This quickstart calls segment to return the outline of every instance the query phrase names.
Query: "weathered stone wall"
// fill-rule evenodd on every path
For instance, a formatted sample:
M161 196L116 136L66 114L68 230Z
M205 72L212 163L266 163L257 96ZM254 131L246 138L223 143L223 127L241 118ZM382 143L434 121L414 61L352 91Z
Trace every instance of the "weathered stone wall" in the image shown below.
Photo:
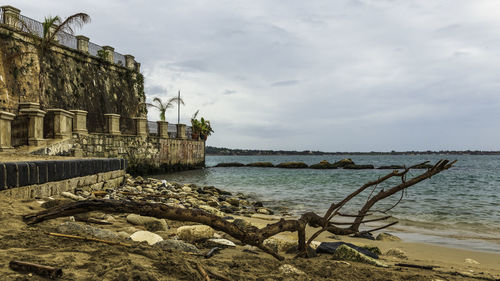
M60 45L53 46L47 58L42 62L46 70L44 77L45 85L45 95L40 97L39 84L39 71L40 67L39 52L36 46L36 40L26 34L18 32L5 25L0 25L0 111L16 112L19 102L40 102L42 109L53 108L86 110L90 116L101 117L99 124L104 122L103 113L114 113L119 114L123 117L134 117L146 114L143 76L134 70L108 62L104 60L70 48Z
M76 135L72 138L74 142L72 150L84 157L118 157L127 159L129 164L129 171L132 173L136 172L140 174L164 172L204 167L205 159L205 145L204 141L181 139L168 139L151 136L145 137L122 135L96 134L84 134Z

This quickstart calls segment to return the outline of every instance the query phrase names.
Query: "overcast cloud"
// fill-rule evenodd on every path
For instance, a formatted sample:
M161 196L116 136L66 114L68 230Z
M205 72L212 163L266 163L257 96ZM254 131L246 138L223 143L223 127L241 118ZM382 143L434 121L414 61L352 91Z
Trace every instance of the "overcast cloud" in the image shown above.
M20 8L24 15L40 20L47 15L67 16L77 12L87 12L93 21L77 33L90 37L92 42L102 45L110 45L123 54L133 54L141 64L146 80L146 93L149 99L157 96L164 99L174 96L180 88L186 105L182 107L181 122L188 123L191 115L200 108L200 115L211 120L215 133L208 139L208 145L238 148L315 150L332 151L365 151L467 149L500 150L500 0L378 0L298 1L246 0L208 1L54 0L48 1L17 0L1 2ZM168 121L176 122L176 108L167 114ZM156 120L159 113L150 110L149 119Z

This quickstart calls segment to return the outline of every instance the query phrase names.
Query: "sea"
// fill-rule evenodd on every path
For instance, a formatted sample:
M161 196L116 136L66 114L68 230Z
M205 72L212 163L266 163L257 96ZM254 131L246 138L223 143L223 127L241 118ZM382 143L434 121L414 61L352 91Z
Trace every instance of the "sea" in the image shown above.
M214 167L217 163L232 162L249 163L263 161L275 164L291 161L300 161L310 165L326 160L332 163L344 158L350 158L357 164L371 164L377 167L385 165L404 165L409 166L427 161L432 165L441 159L458 160L452 168L407 189L404 194L398 193L376 204L372 209L374 218L387 215L383 211L394 205L402 198L398 205L388 212L392 217L388 222L396 221L400 222L384 231L397 235L406 241L421 242L460 248L500 253L500 155L439 155L351 155L237 156L206 156L206 169L179 172L154 176L159 178L182 183L192 183L203 186L213 186L235 193L239 192L249 196L254 200L262 201L264 205L279 212L285 211L296 217L310 210L322 216L331 204L340 200L367 182L375 180L392 171L375 169L361 170L334 169L330 170L265 168L249 167ZM387 189L401 182L401 178L394 178L389 181L368 189L343 208L343 212L355 214L370 196L382 189ZM382 225L378 222L364 224L361 229L369 229ZM412 170L407 177L417 176L425 170ZM347 218L334 218L335 222Z

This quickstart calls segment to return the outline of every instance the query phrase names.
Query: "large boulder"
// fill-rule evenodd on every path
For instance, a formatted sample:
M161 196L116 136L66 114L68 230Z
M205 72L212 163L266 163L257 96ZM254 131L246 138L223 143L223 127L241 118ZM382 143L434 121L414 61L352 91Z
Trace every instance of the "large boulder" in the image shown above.
M316 164L311 165L309 168L314 169L336 169L337 167L325 160L322 161Z
M91 236L102 239L117 239L121 237L118 234L112 231L95 227L89 225L77 223L76 222L68 221L58 226L56 230L60 233L76 235L83 236Z
M316 249L317 254L318 253L325 253L334 254L339 247L343 245L345 245L365 255L374 259L378 259L378 254L375 253L364 247L357 246L351 243L343 242L322 242Z
M295 246L297 246L297 241L284 239L275 237L271 237L263 241L263 245L274 250L276 252L280 252L284 251L285 252L289 249Z
M333 167L338 168L342 168L349 165L355 165L355 163L349 158L344 158L346 159L342 159L334 163L333 162Z
M277 165L276 167L281 168L293 168L297 169L302 168L308 168L308 165L303 162L285 162Z
M252 163L246 164L246 166L253 167L275 167L273 166L275 165L270 162L256 162Z
M164 231L168 229L168 225L165 219L158 219L154 217L143 216L135 214L129 214L126 219L130 223L134 225L141 225L145 226L147 230L152 231Z
M182 226L177 229L177 236L182 240L189 242L193 242L199 240L204 240L212 238L214 235L214 231L211 227L204 225L193 225L189 226Z
M142 242L146 241L149 245L153 245L158 242L163 241L163 238L157 234L147 231L137 231L130 236L130 239L137 242Z
M216 167L240 167L245 166L244 164L236 162L229 162L225 163L220 163L215 166Z
M206 212L217 216L222 218L223 216L224 218L225 214L219 210L215 208L208 205L199 205L198 208Z

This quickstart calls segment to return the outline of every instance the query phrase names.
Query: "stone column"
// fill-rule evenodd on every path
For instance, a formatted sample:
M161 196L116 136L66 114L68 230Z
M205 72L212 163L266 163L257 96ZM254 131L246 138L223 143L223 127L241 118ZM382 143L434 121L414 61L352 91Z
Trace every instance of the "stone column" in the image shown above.
M186 130L186 125L184 124L177 124L177 138L182 139L187 139Z
M84 53L88 54L89 52L89 38L85 36L79 35L77 37L76 35L77 41L77 50Z
M43 137L43 125L44 117L46 112L39 109L33 108L24 108L19 111L21 116L25 116L28 120L28 146L40 146L45 144L45 140Z
M14 7L10 6L2 6L3 16L3 23L9 26L14 28L19 27L19 20L20 10Z
M72 132L73 113L62 109L48 109L46 113L52 115L53 127L53 133L54 133L53 137L56 139L64 139L71 138Z
M118 114L104 114L104 115L106 119L107 129L107 133L111 134L112 135L119 135L121 134L120 129L120 115Z
M129 69L134 70L135 66L135 60L134 56L133 56L129 54L125 55L124 54L125 60L125 66Z
M147 128L147 118L143 117L136 117L132 119L134 119L136 130L136 135L139 136L143 137L147 136L148 133Z
M15 116L15 114L10 113L2 111L0 111L0 151L6 151L14 149L11 145L11 123Z
M107 53L106 54L105 60L111 63L114 63L114 48L110 46L103 46L102 49L103 50Z
M157 121L158 127L158 136L161 138L168 138L168 122L164 121Z
M82 110L70 110L70 112L74 114L73 117L72 122L73 132L75 133L82 134L86 134L88 133L86 119L87 121L87 113L89 112Z

